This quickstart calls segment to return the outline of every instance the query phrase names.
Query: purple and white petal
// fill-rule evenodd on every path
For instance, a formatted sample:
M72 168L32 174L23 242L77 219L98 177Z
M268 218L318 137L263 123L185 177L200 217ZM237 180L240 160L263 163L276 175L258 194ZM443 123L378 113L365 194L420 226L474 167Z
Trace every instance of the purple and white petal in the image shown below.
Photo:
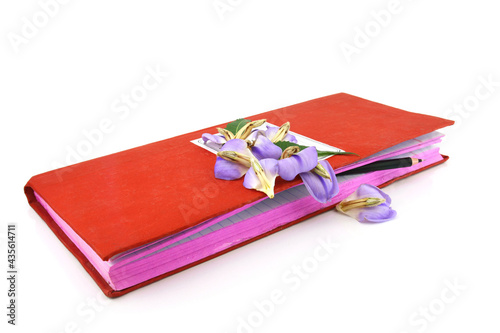
M220 150L221 151L234 151L244 155L251 156L251 153L247 146L247 144L245 140L239 139L231 139L224 144Z
M279 127L267 125L267 128L265 132L264 132L266 137L270 140L272 140L278 131L279 129ZM297 143L298 142L295 136L291 134L287 134L283 139L282 141L288 141L293 143Z
M265 136L270 140L272 140L276 134L279 128L280 127L266 125L267 128L264 133L265 133Z
M313 146L306 148L296 154L278 161L279 165L279 176L285 180L290 181L294 179L298 174L310 171L317 165L318 161L317 149Z
M282 152L281 148L277 146L269 140L266 136L262 135L257 135L254 146L251 149L251 150L255 157L259 160L268 158L277 159L281 157Z
M228 161L220 157L217 157L216 162L214 168L214 173L216 178L226 180L233 180L238 179L245 175L249 169L249 168L239 163Z
M356 208L344 212L345 214L354 218L360 222L371 222L375 223L384 222L394 219L397 215L396 211L391 208L391 197L375 186L368 184L361 184L355 192L348 196L344 201L346 202L366 198L380 198L385 199L385 202L377 206Z
M254 171L253 168L249 168L245 175L243 183L243 186L248 189L257 189L260 185L261 187L260 181Z
M377 206L371 207L367 207L363 209L358 208L352 210L359 210L357 217L358 222L369 222L376 223L385 222L391 220L395 218L397 214L395 210L393 210L386 202Z
M220 134L215 134L213 135L208 133L204 133L202 136L202 138L205 144L208 140L209 141L219 144L223 144L226 143L226 140L224 136Z
M265 135L264 132L264 131L258 129L254 129L249 135L246 139L247 141L251 141L256 140L257 136L261 135Z
M298 142L295 136L291 134L287 134L283 140L284 141L288 141L293 143L297 143Z
M230 180L238 179L245 175L249 168L248 167L236 162L228 161L218 156L214 167L214 171L215 177L219 179ZM244 140L238 139L233 139L226 142L219 151L234 151L251 157L251 153L247 146L247 144Z
M339 193L339 186L334 172L330 165L327 161L320 161L319 163L325 168L330 175L331 180L322 177L313 172L309 172L301 173L300 175L307 189L312 196L318 201L322 203L326 203Z
M259 161L264 171L266 177L271 185L271 188L274 188L275 180L278 175L278 165L277 160L273 159L264 159ZM243 186L248 189L253 189L265 192L262 184L252 167L250 168L246 174L244 179Z
M372 197L373 198L381 198L385 199L387 204L389 205L391 204L391 200L390 196L383 192L382 190L375 186L370 184L361 184L357 189L357 190L350 195L344 200L346 201L350 201L359 199Z
M394 219L397 214L391 207L385 202L377 206L369 207L364 207L349 209L343 213L347 215L352 217L360 222L367 222L376 223L385 222Z

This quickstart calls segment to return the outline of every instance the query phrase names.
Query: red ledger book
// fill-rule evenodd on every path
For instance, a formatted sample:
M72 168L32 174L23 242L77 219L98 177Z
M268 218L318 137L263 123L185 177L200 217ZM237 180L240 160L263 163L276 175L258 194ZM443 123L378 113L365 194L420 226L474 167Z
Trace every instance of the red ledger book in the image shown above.
M436 130L454 124L451 120L405 111L346 94L340 93L247 117L252 120L266 119L268 123L278 126L289 121L294 134L321 147L334 147L357 155L338 155L327 159L337 173L383 159L405 157L422 158L424 162L405 168L375 171L356 175L338 176L340 191L330 202L320 203L311 197L298 177L292 181L276 180L275 197L271 200L264 193L244 188L241 180L229 181L214 178L215 156L200 138L205 133L217 133L216 128L226 124L215 126L33 176L27 183L24 190L30 205L38 213L64 245L69 249L108 297L116 297L208 260L330 209L353 192L362 182L382 187L397 180L444 162L449 158L440 154L437 146L443 135Z

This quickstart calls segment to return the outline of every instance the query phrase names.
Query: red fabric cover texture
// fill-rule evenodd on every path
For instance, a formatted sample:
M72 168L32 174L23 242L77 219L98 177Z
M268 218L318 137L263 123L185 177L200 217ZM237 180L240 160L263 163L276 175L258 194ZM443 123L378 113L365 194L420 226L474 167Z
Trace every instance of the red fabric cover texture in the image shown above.
M245 189L240 181L215 180L213 172L215 155L189 142L205 133L216 133L216 127L225 127L222 124L197 131L44 173L31 178L25 186L25 191L30 203L46 222L51 219L34 200L32 192L36 191L54 210L104 260L122 252L181 231L208 219L228 212L264 197L263 193ZM291 122L291 130L314 139L359 155L336 156L329 159L334 169L351 163L402 142L453 124L453 121L426 115L408 112L347 94L340 93L248 117L253 120L264 118L278 126L287 121ZM276 180L275 193L300 183L299 178L291 182ZM70 243L56 226L50 227L73 253L77 252ZM94 269L86 267L85 258L79 258L86 269L90 272Z

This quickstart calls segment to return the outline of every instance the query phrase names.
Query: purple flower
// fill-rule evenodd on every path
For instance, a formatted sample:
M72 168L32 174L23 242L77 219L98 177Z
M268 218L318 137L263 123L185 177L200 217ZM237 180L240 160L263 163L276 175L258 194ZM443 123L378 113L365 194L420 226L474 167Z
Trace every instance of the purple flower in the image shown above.
M318 161L318 154L315 147L309 147L302 150L297 146L288 147L285 151L273 143L282 140L296 142L296 138L288 133L290 123L285 123L280 128L268 126L267 131L257 131L251 132L251 126L242 127L236 136L241 138L234 138L223 129L219 129L220 135L203 134L203 139L217 143L227 140L222 146L218 154L214 168L215 177L219 179L230 180L238 179L245 175L243 185L247 188L265 192L270 198L274 198L274 190L275 180L278 175L289 181L295 179L297 175L301 177L310 194L319 202L324 203L330 200L338 193L339 189L336 177L329 163L325 161Z
M228 142L235 140L239 140L238 149L242 149L243 145L241 141L246 140L250 148L253 155L259 160L269 158L279 159L281 155L281 149L268 139L263 131L256 130L252 130L253 127L263 123L266 120L262 119L263 120L249 122L239 130L237 134L234 134L226 129L218 128L219 133L215 134L203 133L202 138L205 144L208 142L214 143L222 147ZM221 151L233 150L231 147L218 150ZM247 152L244 153L248 155Z
M372 222L376 223L389 221L395 218L397 213L390 207L391 199L388 195L375 186L368 184L363 184L358 187L358 189L343 201L336 206L337 210L356 219L360 222Z
M330 165L327 161L318 161L317 151L315 147L308 147L297 153L279 160L278 165L280 177L288 181L293 180L298 174L303 179L304 184L311 195L319 202L325 203L333 198L339 191L338 183L334 172Z
M232 180L240 178L246 174L243 184L246 188L253 189L266 193L270 198L274 198L274 189L275 179L278 174L278 163L277 159L271 158L265 158L259 161L251 152L246 141L239 139L233 139L225 143L218 155L214 169L215 177L219 179ZM263 148L262 154L265 155L270 152ZM267 138L263 137L267 141L274 146ZM277 147L281 151L279 147Z
M244 140L251 135L255 128L260 126L264 124L266 120L262 119L254 121L251 121L243 119L240 119L231 123L225 128L217 128L219 134L213 134L205 133L201 136L205 144L210 141L219 145L222 145L229 141L233 139L240 139ZM232 125L231 129L227 128ZM238 124L234 124L236 121ZM236 126L236 128L233 127Z
M253 147L249 148L247 141L240 139L232 139L226 142L222 147L219 152L230 152L234 157L228 156L232 160L225 159L219 156L217 157L214 169L215 177L219 179L230 180L238 179L245 175L251 165L251 159L253 158L259 160L270 158L278 160L281 155L281 149L264 136L259 135L255 141ZM237 154L232 154L233 152Z

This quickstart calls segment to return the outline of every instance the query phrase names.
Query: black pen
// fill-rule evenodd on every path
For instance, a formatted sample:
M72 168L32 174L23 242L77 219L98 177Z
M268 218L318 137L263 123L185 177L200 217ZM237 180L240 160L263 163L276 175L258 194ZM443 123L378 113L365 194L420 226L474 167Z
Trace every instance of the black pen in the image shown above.
M382 160L371 163L352 169L342 172L338 173L338 175L348 175L364 173L375 171L386 170L413 166L414 165L423 161L422 159L419 159L408 157L404 158L392 159L386 160Z

